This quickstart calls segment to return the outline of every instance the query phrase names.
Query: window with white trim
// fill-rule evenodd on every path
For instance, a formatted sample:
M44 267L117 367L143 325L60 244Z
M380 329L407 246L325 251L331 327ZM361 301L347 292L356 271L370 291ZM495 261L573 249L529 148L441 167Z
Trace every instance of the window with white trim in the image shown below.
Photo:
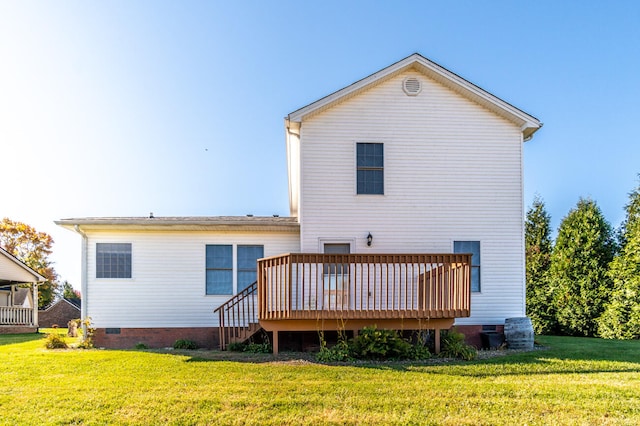
M206 245L206 295L233 295L233 249L232 245Z
M472 253L471 266L471 292L481 292L481 275L480 270L481 266L480 245L480 241L454 241L454 253Z
M384 166L383 143L357 143L356 150L356 154L357 194L384 194Z
M264 257L264 246L260 245L237 245L237 292L239 292L255 282L257 278L257 260Z
M122 278L126 279L132 277L132 243L96 243L96 278Z

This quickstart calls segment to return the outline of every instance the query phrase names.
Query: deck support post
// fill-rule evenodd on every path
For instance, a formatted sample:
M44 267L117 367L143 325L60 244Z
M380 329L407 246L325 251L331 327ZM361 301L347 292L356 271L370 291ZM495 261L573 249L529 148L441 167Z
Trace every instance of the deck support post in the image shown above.
M278 330L274 330L273 333L273 354L276 355L278 354L278 343L279 345L278 338Z
M441 347L440 336L440 329L438 328L435 329L434 342L434 349L436 354L439 354L440 352Z

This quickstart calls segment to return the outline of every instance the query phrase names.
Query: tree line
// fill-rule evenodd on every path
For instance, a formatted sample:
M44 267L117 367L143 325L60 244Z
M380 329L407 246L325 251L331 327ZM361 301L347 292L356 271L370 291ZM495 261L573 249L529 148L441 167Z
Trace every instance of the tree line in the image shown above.
M550 216L541 197L536 197L527 212L525 226L527 315L531 318L536 334L561 334L575 336L596 336L613 339L640 339L640 184L629 195L625 219L617 230L613 229L594 200L581 198L576 205L561 221L555 241L551 238Z

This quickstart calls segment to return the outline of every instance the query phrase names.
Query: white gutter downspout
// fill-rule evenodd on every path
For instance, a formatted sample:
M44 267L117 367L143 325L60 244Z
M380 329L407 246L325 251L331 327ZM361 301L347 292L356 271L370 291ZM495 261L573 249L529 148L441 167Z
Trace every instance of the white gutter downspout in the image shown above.
M83 337L87 335L87 325L83 322L88 316L88 288L87 277L88 237L80 228L78 224L74 225L74 230L82 236L81 275L81 295L82 299L81 304L81 317L83 333Z

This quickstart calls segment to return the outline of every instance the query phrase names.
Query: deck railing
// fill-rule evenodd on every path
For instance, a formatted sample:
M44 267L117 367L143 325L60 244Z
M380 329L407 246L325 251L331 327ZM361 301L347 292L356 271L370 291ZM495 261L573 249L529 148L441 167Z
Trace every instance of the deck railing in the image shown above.
M18 307L14 307L0 306L0 325L21 325L28 326L33 325L33 308Z
M234 341L243 340L249 334L258 323L257 304L257 283L255 282L235 295L225 303L213 311L219 314L219 330L220 348L225 349L228 344Z
M288 254L258 260L258 311L260 320L311 319L321 319L416 318L420 319L465 317L470 315L471 254Z

